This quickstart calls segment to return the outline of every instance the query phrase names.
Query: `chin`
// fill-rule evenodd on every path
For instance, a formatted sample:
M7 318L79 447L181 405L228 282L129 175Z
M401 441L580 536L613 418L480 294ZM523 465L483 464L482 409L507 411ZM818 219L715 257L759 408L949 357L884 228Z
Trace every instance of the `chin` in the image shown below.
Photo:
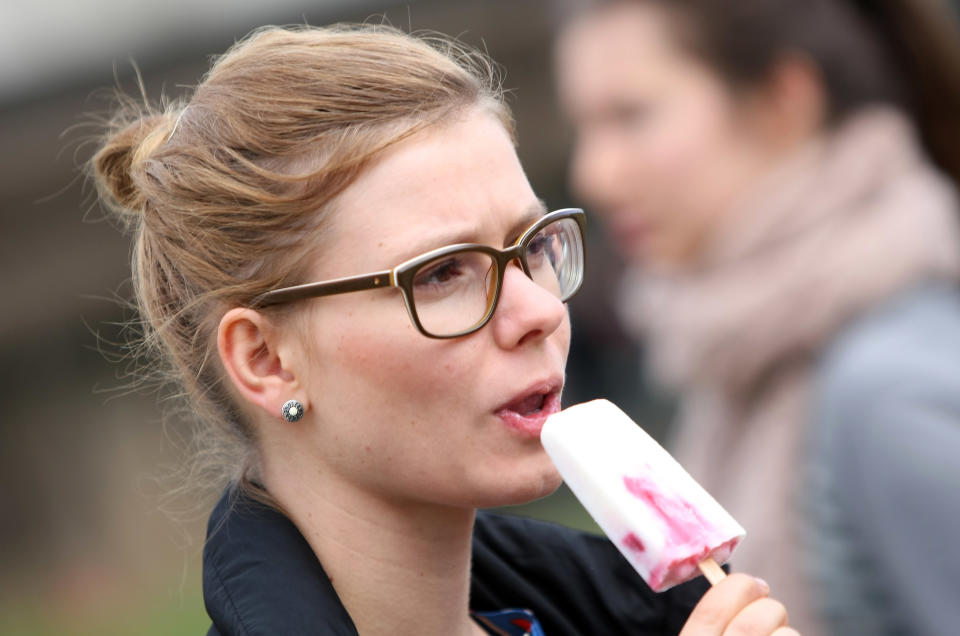
M548 470L532 475L525 479L521 479L519 475L513 475L510 483L503 483L502 476L498 488L497 495L491 497L490 501L478 506L482 508L518 505L526 504L549 495L556 491L562 483L562 479L557 471L551 465Z

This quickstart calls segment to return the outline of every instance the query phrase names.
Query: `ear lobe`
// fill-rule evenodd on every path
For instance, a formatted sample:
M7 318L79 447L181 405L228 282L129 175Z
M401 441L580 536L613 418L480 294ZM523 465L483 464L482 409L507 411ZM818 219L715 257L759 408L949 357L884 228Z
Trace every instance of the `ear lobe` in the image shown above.
M290 399L297 399L306 406L306 398L291 367L292 361L286 360L280 355L276 332L265 317L255 310L244 308L235 308L228 311L220 321L217 341L219 354L224 368L239 395L249 403L264 411L267 416L273 419L281 417L281 409L284 402Z

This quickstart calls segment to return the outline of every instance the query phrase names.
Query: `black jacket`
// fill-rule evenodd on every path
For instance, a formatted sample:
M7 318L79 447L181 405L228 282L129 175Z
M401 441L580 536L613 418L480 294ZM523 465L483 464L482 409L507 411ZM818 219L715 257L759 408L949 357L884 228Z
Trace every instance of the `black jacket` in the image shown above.
M532 609L548 636L635 636L676 634L707 586L703 577L660 594L654 594L607 539L532 519L479 512L474 532L471 608L478 611L512 608ZM225 494L212 512L203 557L203 585L205 606L213 622L207 636L293 636L308 635L357 636L357 631L312 550L296 528L284 515L241 496L236 500Z

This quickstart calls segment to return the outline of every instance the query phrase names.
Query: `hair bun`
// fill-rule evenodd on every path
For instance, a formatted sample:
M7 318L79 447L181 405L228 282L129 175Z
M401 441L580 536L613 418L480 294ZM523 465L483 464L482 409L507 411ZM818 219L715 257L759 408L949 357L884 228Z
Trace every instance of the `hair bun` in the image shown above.
M92 159L93 170L102 196L112 198L119 207L128 212L141 212L147 200L139 184L142 183L142 166L166 140L174 126L174 120L169 114L146 115L115 130Z

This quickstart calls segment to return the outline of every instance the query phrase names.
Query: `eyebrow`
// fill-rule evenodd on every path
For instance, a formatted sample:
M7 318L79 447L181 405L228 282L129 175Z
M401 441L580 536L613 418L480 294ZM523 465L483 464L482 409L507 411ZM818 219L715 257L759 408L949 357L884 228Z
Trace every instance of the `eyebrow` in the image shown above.
M476 243L478 240L468 240L476 234L476 227L463 231L456 231L448 235L435 235L423 241L419 241L409 249L409 253L403 260L415 257L431 250L457 244ZM521 234L541 217L548 213L547 206L543 200L538 200L524 209L516 222L510 227L505 236L503 247L511 246Z
M540 218L548 213L548 209L544 201L538 198L536 202L530 206L524 211L523 215L511 229L507 235L503 247L507 247L515 242L523 232L536 222Z

